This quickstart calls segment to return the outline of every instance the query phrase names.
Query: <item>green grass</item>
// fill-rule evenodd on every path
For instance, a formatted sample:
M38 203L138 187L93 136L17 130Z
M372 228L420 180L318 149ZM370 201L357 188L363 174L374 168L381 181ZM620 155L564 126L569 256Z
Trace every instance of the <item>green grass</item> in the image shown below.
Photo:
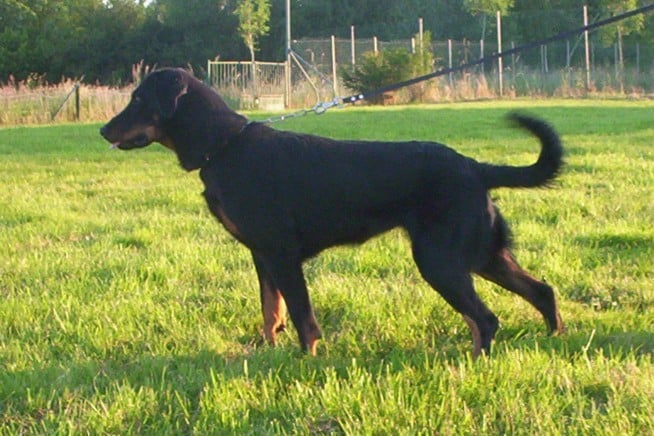
M128 153L109 150L97 133L98 125L0 128L0 433L219 434L239 433L458 434L646 434L654 432L654 160L653 102L555 100L460 104L376 109L355 107L289 121L277 127L343 138L437 140L480 160L513 164L533 163L539 149L534 139L508 127L502 116L514 109L525 109L552 122L564 136L568 166L554 188L542 190L498 190L493 193L516 235L516 254L523 266L555 286L569 333L549 338L537 313L521 299L479 279L478 291L502 321L491 359L470 360L471 337L465 323L419 278L402 232L393 231L358 248L336 248L307 263L305 271L324 337L315 359L300 354L294 331L282 335L279 348L259 346L261 319L256 276L247 251L228 236L205 209L199 177L180 171L173 155L158 146Z

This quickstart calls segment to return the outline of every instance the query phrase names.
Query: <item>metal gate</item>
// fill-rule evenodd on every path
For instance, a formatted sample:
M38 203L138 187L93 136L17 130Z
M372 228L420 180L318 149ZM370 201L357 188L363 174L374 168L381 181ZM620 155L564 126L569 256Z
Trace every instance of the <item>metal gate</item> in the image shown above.
M251 109L258 108L266 110L281 110L285 108L286 95L288 91L286 85L286 63L260 62L249 62L209 61L207 67L208 83L220 92L230 106L236 109Z

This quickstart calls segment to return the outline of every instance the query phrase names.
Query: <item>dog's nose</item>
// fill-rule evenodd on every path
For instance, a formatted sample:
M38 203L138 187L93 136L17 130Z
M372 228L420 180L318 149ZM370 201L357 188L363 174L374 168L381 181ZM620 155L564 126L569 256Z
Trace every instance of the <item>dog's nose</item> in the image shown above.
M106 137L106 125L100 128L99 132L101 136Z

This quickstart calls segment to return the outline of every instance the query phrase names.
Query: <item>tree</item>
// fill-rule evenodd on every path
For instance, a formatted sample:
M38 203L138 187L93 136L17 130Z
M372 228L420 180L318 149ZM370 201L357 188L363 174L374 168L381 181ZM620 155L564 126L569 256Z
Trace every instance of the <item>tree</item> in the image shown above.
M157 64L161 66L190 66L200 76L206 67L208 59L233 59L244 55L246 51L239 42L239 36L237 31L238 19L233 13L236 1L232 0L158 0L148 5L148 17L143 27L130 46L133 50L140 51L141 57L149 64Z
M602 42L607 45L617 42L619 54L619 62L621 66L623 62L622 48L623 37L633 33L638 33L642 31L645 23L645 16L640 14L624 20L620 21L613 25L603 28L600 33ZM639 6L639 0L601 0L600 5L602 13L611 16L621 14L630 10L635 9Z
M618 52L618 63L621 74L624 70L623 37L633 33L638 33L642 31L645 21L644 14L640 14L602 29L601 35L601 39L606 45L616 40ZM639 6L638 0L601 0L601 7L610 15L617 15L635 9ZM624 87L623 76L620 80L621 91L624 91Z
M503 15L507 13L510 8L514 6L515 0L464 0L464 6L467 11L472 14L481 17L481 40L485 39L487 17L493 17L498 10Z
M250 52L252 62L255 63L255 52L258 47L258 41L260 37L266 35L269 30L269 23L271 12L271 8L269 0L240 0L235 12L239 20L239 25L238 29L239 33Z

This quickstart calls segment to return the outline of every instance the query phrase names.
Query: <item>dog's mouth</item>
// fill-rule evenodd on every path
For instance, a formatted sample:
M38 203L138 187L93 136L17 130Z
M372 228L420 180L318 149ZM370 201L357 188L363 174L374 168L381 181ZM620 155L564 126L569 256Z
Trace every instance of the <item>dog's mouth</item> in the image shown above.
M140 148L150 145L151 141L147 134L140 134L130 139L116 141L111 143L111 149L116 149L127 150L136 148Z

